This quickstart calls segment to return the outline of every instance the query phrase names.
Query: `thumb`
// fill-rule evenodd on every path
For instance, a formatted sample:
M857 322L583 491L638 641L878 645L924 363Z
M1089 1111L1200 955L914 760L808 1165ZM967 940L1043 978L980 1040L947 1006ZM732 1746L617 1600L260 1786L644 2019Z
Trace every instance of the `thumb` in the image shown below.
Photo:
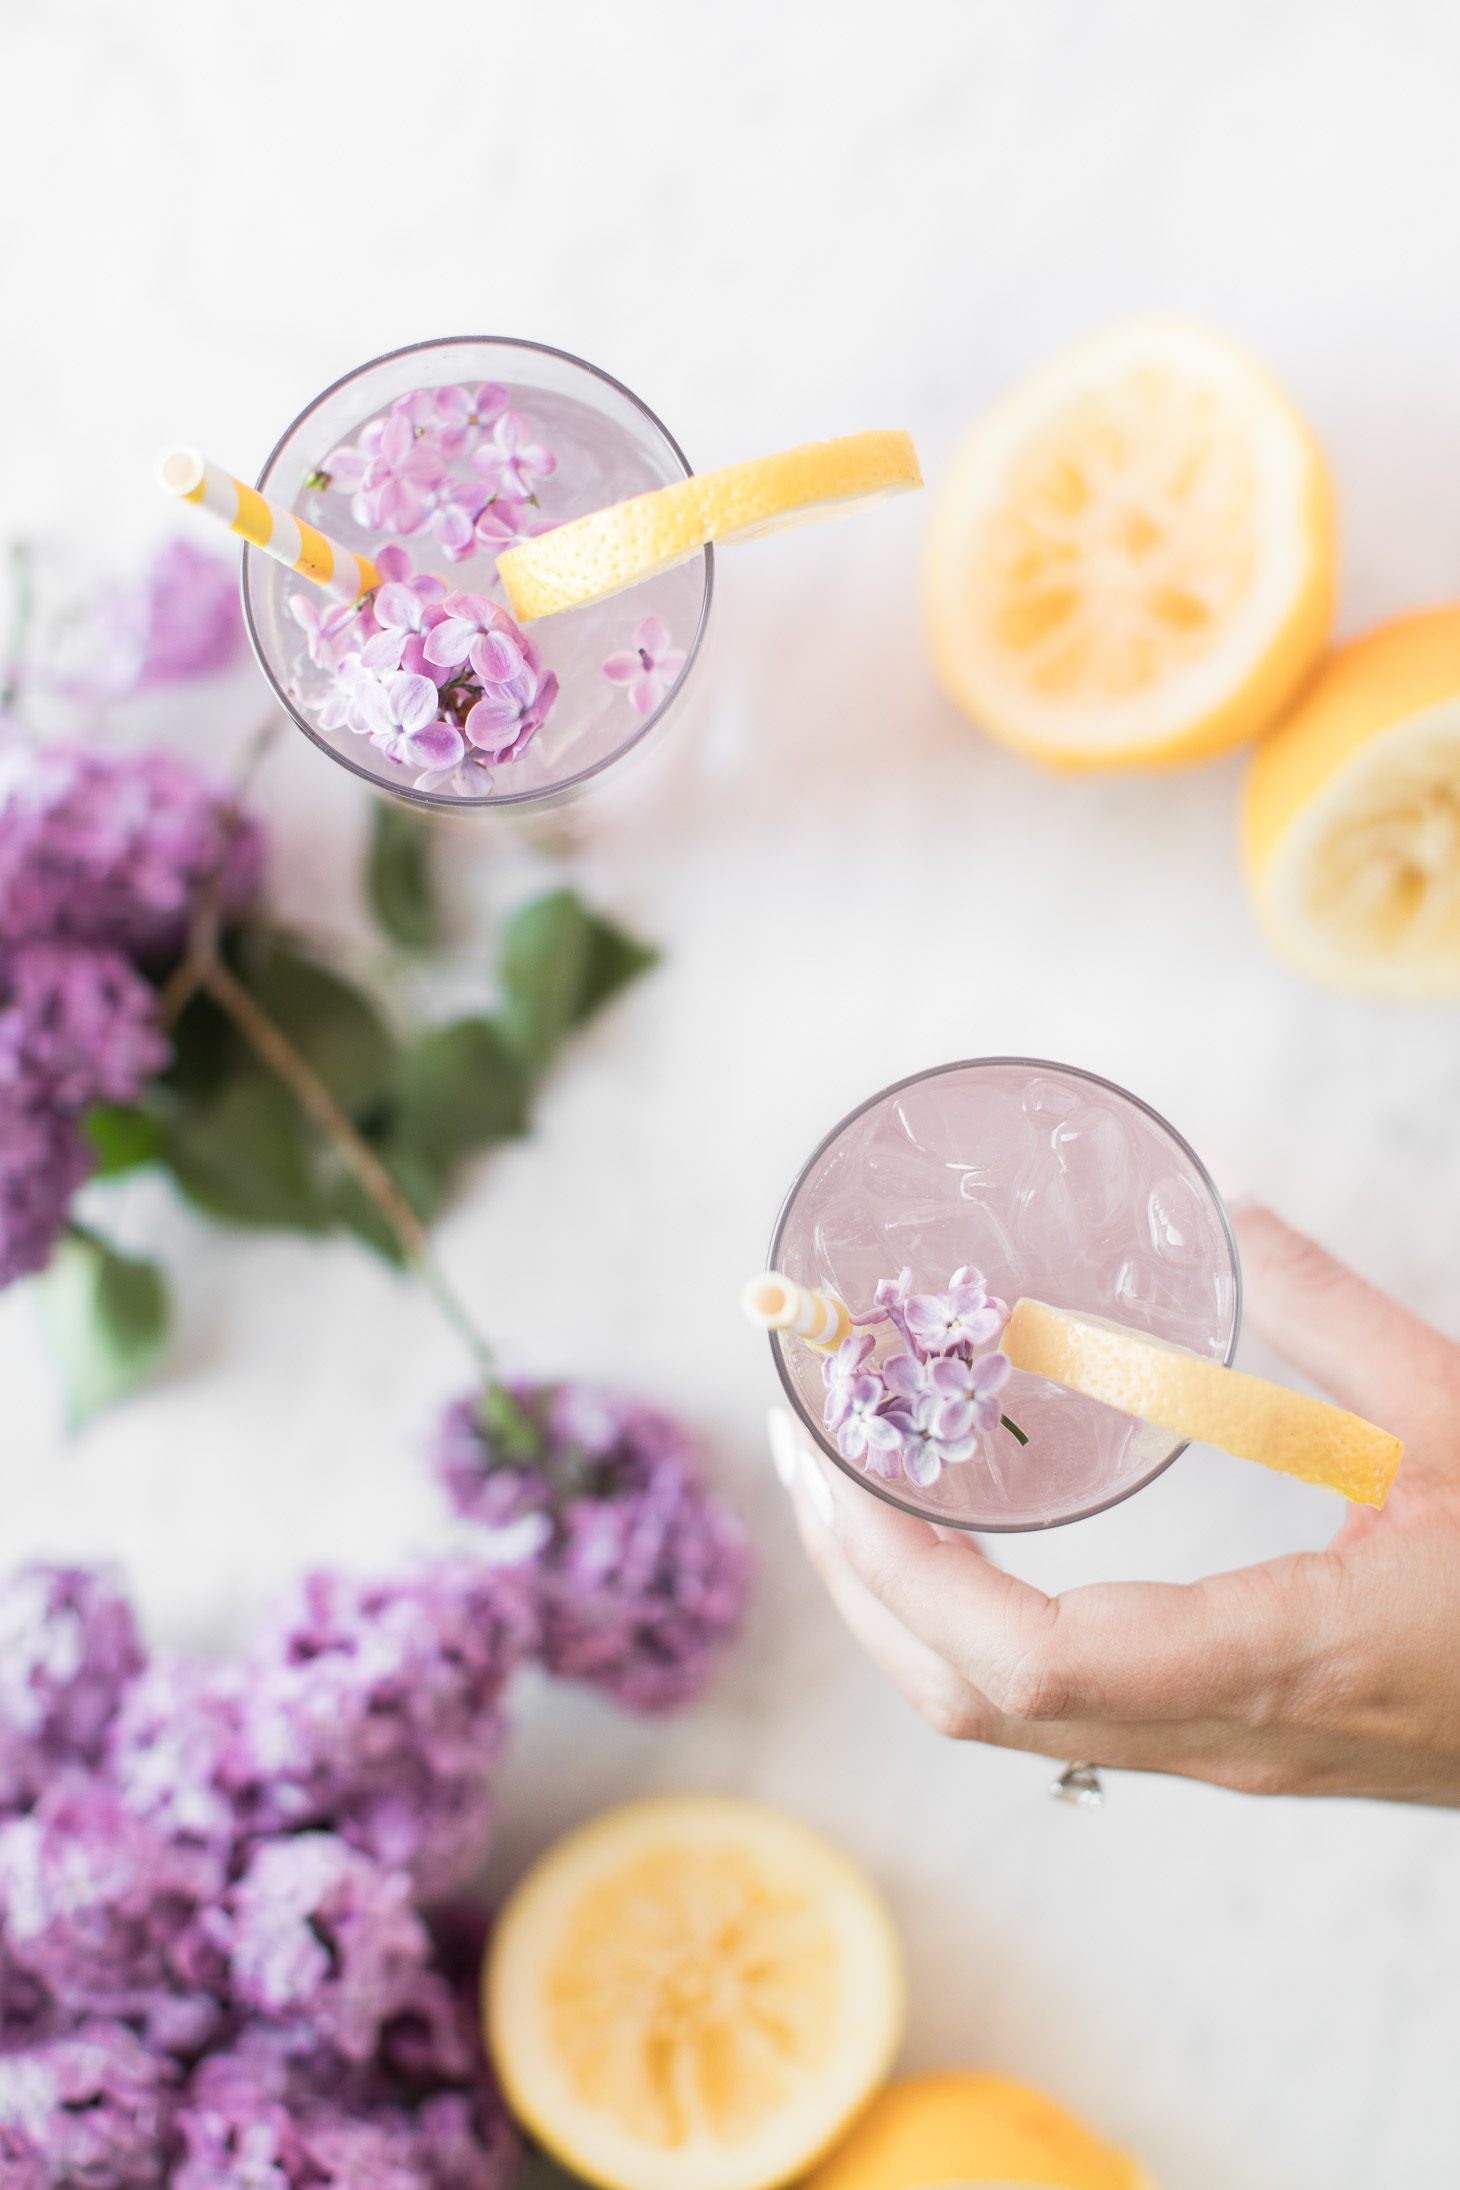
M1245 1310L1253 1328L1293 1366L1343 1406L1389 1429L1406 1440L1434 1426L1447 1409L1445 1395L1460 1370L1460 1352L1450 1341L1265 1208L1252 1206L1233 1213L1241 1253Z

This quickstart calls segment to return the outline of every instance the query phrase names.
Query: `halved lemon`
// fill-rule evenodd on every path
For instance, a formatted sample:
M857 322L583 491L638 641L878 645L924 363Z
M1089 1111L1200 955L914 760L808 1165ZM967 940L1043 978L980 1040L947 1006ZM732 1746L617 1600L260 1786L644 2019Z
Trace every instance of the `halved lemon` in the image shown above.
M1249 738L1271 722L1310 670L1331 621L1336 557L1334 501L1325 460L1301 416L1269 374L1225 338L1177 319L1147 318L1108 328L1054 359L989 410L966 437L936 503L924 586L934 663L947 692L977 725L1031 757L1065 770L1195 761Z
M836 2151L807 2180L802 2190L932 2190L932 2186L1035 2185L1062 2190L1154 2190L1135 2160L1098 2138L1052 2100L1028 2086L991 2074L955 2071L900 2078L880 2093Z
M1017 1301L1000 1344L1014 1367L1049 1380L1185 1438L1209 1443L1227 1452L1336 1491L1354 1503L1383 1506L1404 1450L1399 1439L1354 1414L1126 1327L1026 1298Z
M585 2179L608 2190L769 2190L798 2176L841 2134L884 2076L903 2029L904 1983L900 1950L887 1910L871 1884L833 1845L793 1818L748 1802L706 1797L650 1800L610 1812L556 1844L517 1887L497 1922L484 1983L488 2044L509 2100L544 2147Z
M792 526L843 513L923 484L911 437L901 431L872 431L820 442L689 478L573 520L502 552L496 566L514 616L523 623L611 596L691 558L707 544L733 544Z
M1257 747L1247 778L1244 817L1244 856L1259 918L1278 952L1299 970L1329 985L1393 999L1426 1001L1460 997L1460 607L1445 607L1391 623L1333 652L1286 719Z

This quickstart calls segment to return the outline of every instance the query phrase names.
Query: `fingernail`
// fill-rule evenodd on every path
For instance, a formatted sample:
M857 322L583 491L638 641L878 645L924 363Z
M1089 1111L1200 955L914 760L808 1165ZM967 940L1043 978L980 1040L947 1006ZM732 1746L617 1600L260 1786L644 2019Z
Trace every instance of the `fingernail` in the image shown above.
M799 1458L798 1486L817 1519L828 1529L834 1528L835 1519L835 1501L832 1489L820 1460L810 1452L802 1452Z
M801 1449L794 1419L786 1408L772 1407L767 1414L767 1433L773 1467L783 1489L790 1493L795 1484L801 1459Z

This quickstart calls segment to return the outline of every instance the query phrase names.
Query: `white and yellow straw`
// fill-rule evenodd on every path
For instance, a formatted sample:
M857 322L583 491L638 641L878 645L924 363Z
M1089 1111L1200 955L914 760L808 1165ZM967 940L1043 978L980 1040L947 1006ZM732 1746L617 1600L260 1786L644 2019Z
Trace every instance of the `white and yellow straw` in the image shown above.
M751 1281L742 1292L741 1307L747 1318L761 1327L801 1338L812 1350L833 1353L854 1328L850 1311L836 1295L804 1288L778 1272L766 1272Z
M164 490L207 510L248 543L296 571L340 601L352 602L381 582L373 562L338 543L212 463L193 447L183 446L167 451L159 461L158 479Z

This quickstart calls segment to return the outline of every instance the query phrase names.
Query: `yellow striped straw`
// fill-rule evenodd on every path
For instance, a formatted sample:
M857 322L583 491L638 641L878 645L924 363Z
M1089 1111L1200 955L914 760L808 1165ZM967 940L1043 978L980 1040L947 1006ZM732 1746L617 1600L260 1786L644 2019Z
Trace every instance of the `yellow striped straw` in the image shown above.
M833 1353L853 1328L851 1313L838 1296L805 1288L777 1272L766 1272L751 1281L742 1292L741 1307L746 1316L761 1327L800 1337L812 1350Z
M206 509L246 542L296 571L340 601L352 602L379 584L379 575L372 561L349 550L204 458L196 448L185 446L167 451L159 461L158 478L163 490Z

